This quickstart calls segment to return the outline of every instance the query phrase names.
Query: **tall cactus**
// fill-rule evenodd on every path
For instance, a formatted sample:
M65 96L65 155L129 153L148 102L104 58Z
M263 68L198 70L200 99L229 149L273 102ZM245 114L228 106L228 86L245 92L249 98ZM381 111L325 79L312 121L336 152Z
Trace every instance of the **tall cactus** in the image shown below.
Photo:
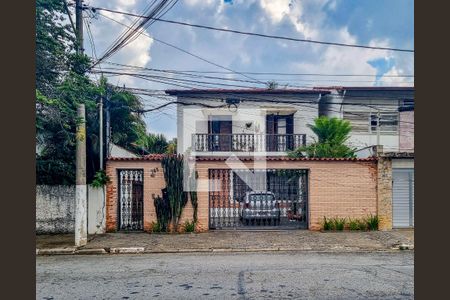
M168 201L169 201L171 221L174 229L176 229L178 225L183 209L187 202L187 195L183 188L183 157L180 155L168 155L170 156L165 156L162 160L163 171L166 184Z

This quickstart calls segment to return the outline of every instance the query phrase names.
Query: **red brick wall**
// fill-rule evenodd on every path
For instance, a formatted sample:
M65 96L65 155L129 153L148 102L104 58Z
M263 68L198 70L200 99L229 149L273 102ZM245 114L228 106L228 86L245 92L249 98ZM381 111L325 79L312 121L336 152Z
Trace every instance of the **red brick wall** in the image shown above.
M323 217L348 217L357 218L377 213L377 165L375 161L362 162L358 161L267 161L267 168L284 169L309 169L309 191L308 212L309 228L313 230L320 229ZM144 229L148 230L152 221L156 221L152 195L161 195L161 189L165 186L162 168L160 162L154 161L108 161L106 170L111 179L111 183L107 185L107 231L115 231L117 227L117 169L126 168L144 169ZM224 161L197 161L197 167L200 189L198 193L198 219L197 230L201 231L208 230L208 218L209 214L207 184L209 169L228 168ZM192 207L189 201L183 212L181 223L188 219L192 219ZM254 168L253 162L244 162L250 168ZM151 177L151 170L157 170Z

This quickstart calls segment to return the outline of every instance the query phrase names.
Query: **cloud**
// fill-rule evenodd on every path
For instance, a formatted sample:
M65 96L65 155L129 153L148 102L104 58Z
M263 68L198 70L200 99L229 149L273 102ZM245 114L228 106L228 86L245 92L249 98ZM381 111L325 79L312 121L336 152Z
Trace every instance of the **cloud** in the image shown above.
M249 75L263 81L274 80L300 86L329 85L388 85L405 84L409 80L386 76L391 75L414 74L414 55L403 53L302 43L260 38L157 22L146 30L149 35L182 48L194 54L230 69L239 71L262 72L330 73L360 74L373 75L373 77L344 78L340 77L285 77ZM164 18L218 27L276 35L346 43L408 48L413 46L413 36L409 28L413 27L410 8L395 13L398 17L392 19L393 9L401 6L398 1L384 1L382 5L375 4L371 1L356 2L352 7L347 1L324 0L233 0L232 5L223 0L184 0L178 2ZM162 69L226 71L146 37L142 36L118 52L109 59L115 62ZM99 16L99 20L92 20L92 28L98 54L101 54L125 28ZM163 132L172 137L176 135L175 117L174 108L168 108L164 111L146 115L150 131ZM148 3L144 1L112 0L91 0L91 5L125 11L141 13ZM118 83L149 89L163 89L180 87L138 79L122 77ZM123 23L129 23L129 17L111 13L107 15ZM375 60L389 61L388 67L382 69L372 65ZM149 98L147 104L163 103L161 99ZM249 79L231 73L228 78ZM91 52L86 42L87 53Z

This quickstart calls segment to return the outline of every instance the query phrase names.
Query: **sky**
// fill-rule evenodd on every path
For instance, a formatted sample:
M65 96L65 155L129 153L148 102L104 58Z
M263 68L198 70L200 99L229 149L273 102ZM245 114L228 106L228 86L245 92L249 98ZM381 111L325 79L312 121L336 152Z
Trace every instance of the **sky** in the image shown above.
M106 60L112 62L150 68L175 70L226 71L166 45L150 37L169 43L225 68L240 72L269 72L374 75L369 77L342 77L251 75L255 79L263 82L274 80L280 84L295 87L330 86L413 86L413 78L391 77L385 76L414 74L414 53L330 46L270 39L202 29L159 22L155 22L145 31L148 36L142 35ZM175 6L163 17L167 19L222 28L307 39L344 43L407 49L414 49L414 0L179 0ZM124 31L125 27L101 16L86 15L92 35L97 57L101 56L107 47ZM148 132L165 134L169 138L176 137L176 107L173 105L145 115ZM138 0L84 0L87 5L141 14L150 1ZM176 86L164 84L127 76L115 76L109 78L110 83L122 86L160 90L181 88ZM134 21L133 17L105 12L101 13L122 23L129 24ZM143 96L147 108L163 103L167 100ZM86 55L95 56L86 32L85 43ZM211 75L244 80L249 79L237 74L213 74ZM231 84L241 84L234 82L227 82Z

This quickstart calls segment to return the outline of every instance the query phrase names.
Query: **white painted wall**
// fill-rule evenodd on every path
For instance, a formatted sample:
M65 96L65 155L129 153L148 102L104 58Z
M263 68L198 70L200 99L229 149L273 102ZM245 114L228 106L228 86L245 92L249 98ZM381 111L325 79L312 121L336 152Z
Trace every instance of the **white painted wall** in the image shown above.
M112 143L110 145L110 152L109 152L111 157L118 157L129 158L138 157L137 155L119 146Z
M75 215L75 185L68 186L60 185L36 185L36 233L40 234L59 233L74 233ZM105 195L102 189L94 188L88 185L88 234L105 233Z
M192 135L195 133L208 133L208 121L210 115L219 116L228 116L233 122L232 133L252 133L257 134L266 132L266 114L277 112L280 114L287 114L294 113L294 134L307 134L307 143L312 142L314 134L307 125L313 123L315 118L318 117L318 103L299 104L295 103L275 103L271 101L264 101L265 99L270 100L279 99L285 101L305 101L318 100L318 95L287 96L283 95L272 95L270 96L259 95L251 97L256 97L260 100L259 102L242 100L237 109L219 108L205 108L200 105L196 106L191 106L178 105L177 110L177 128L178 142L177 149L178 153L184 153L190 149L192 145ZM202 95L198 98L192 97L178 97L178 101L201 103L218 106L225 103L223 99L230 97L225 95L214 95L208 96ZM199 155L222 155L225 153L213 152L196 153ZM253 123L250 128L245 127L245 123ZM241 152L240 155L246 154Z

